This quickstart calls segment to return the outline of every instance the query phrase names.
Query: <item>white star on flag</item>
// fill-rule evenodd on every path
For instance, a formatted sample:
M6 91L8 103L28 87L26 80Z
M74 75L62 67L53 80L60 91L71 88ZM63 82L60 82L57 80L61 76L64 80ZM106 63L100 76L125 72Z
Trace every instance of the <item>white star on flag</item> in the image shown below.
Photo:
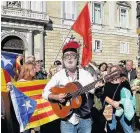
M26 101L25 104L24 104L21 106L26 106L27 110L28 111L30 107L32 107L30 103L30 99L29 101Z
M8 65L6 64L10 64L12 67L13 65L10 61L12 60L4 58L5 57L1 55L1 60L3 61L4 65L4 67Z

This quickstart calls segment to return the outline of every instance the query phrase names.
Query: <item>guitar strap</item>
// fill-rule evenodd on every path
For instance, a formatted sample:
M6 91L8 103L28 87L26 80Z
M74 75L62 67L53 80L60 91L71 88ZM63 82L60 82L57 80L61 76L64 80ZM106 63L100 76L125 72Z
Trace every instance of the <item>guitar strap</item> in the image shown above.
M120 86L121 82L117 87L112 98L113 101L115 96L115 95Z

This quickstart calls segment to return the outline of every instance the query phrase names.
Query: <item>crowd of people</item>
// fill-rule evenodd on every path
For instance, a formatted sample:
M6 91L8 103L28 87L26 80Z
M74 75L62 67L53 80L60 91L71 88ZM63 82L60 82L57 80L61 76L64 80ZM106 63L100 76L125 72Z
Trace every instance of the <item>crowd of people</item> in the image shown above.
M30 133L32 130L37 133L41 133L49 131L53 133L59 133L57 132L66 133L118 133L116 132L132 133L135 131L140 131L140 67L135 68L132 60L123 60L115 64L103 62L103 63L97 65L95 62L91 61L87 66L83 67L80 65L79 58L79 44L74 41L70 41L63 47L62 52L62 61L56 60L47 73L43 67L43 62L33 56L26 57L25 63L23 63L23 58L19 57L19 62L22 62L22 67L20 68L16 77L17 82L21 82L25 81L39 79L50 79L42 93L43 98L50 101L54 100L59 102L60 104L66 102L67 93L53 94L50 89L56 86L64 86L72 82L79 82L82 87L86 86L99 79L105 77L112 72L116 70L120 72L118 77L106 82L102 80L98 82L93 86L91 90L81 95L82 101L80 108L75 109L71 109L67 117L60 120L57 120L37 128L31 129L24 131L24 133ZM2 113L1 118L3 120L5 119L4 114L4 109L1 109ZM17 128L14 133L18 133ZM3 102L1 107L4 107Z

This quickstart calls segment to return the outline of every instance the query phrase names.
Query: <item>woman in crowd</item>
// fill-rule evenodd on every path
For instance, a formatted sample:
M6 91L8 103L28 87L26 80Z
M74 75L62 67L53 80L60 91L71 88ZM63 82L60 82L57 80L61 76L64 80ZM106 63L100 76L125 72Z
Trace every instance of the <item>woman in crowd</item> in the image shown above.
M35 64L31 62L26 62L22 67L18 78L18 82L31 81L34 79L36 72L35 68ZM31 129L27 130L22 133L31 133ZM40 128L34 128L35 132L39 132Z
M34 78L36 74L35 64L32 62L28 62L24 64L19 75L18 80L18 81L22 82L23 81L32 81ZM38 132L40 131L40 127L36 127L38 128L34 128L35 132L39 133ZM30 133L31 131L31 129L24 131L24 133Z
M105 108L104 113L103 113L107 121L107 132L110 133L116 133L117 121L120 122L121 125L125 133L133 133L132 127L131 126L131 122L135 112L135 99L132 95L131 89L129 84L127 80L123 81L124 79L121 75L123 74L121 69L122 68L118 66L114 66L111 68L111 72L115 70L117 70L121 71L121 73L119 78L112 80L114 81L108 82L106 83L104 88L104 92L103 96ZM110 114L107 114L107 106L109 107L110 105Z
M111 67L114 65L112 63L108 63L107 67L108 65L107 69L107 73L110 73L111 69Z
M27 57L25 61L25 63L30 63L31 61L34 65L35 64L35 60L36 60L34 56L32 55L31 55Z
M38 80L42 80L47 78L47 73L43 67L42 66L40 62L38 61L37 60L35 65L36 73L36 74L34 79Z
M107 74L107 64L104 62L99 65L99 69L103 77L104 76Z
M30 62L31 63L25 63L22 67L21 71L18 78L18 81L28 81L33 80L34 77L36 73L35 66L34 64Z
M133 95L137 96L136 97L136 119L135 117L136 123L136 128L139 128L140 130L140 68L139 66L136 70L137 79L136 77L136 79L131 81L130 83L132 91L133 91Z

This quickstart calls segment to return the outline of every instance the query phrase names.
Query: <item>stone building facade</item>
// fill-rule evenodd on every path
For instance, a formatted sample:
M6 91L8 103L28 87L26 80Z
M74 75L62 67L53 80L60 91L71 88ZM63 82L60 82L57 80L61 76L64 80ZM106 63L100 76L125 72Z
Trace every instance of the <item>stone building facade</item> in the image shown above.
M129 59L133 60L135 65L137 65L137 61L136 59L138 46L137 45L136 22L136 2L123 2L111 1L107 1L105 2L89 2L89 8L91 16L92 26L92 40L93 52L92 59L98 64L105 61L105 62L110 63L116 64L121 60L125 60ZM72 24L73 24L81 10L82 10L86 2L62 2L59 1L55 2L47 2L47 12L49 16L53 23L53 30L48 32L47 31L46 42L46 48L45 57L47 58L46 67L48 67L55 59L57 54L63 43L64 37L66 37L70 30ZM83 40L78 34L73 31L71 31L67 39L65 40L69 40L70 36L72 35L77 39L75 40L80 41L81 45L83 45ZM61 58L61 51L58 57L60 60ZM49 55L51 51L51 56L49 56ZM82 57L82 52L80 54ZM81 47L81 52L82 50L82 46ZM52 48L54 49L49 49Z
M87 2L81 1L54 1L39 1L35 2L22 2L21 4L24 11L22 12L30 14L31 17L25 17L25 20L22 13L22 17L17 16L17 20L15 14L14 22L6 16L13 14L6 14L8 9L2 8L2 33L6 31L14 33L14 35L18 35L23 34L24 39L22 42L27 45L25 47L25 56L28 54L34 54L37 58L37 56L43 58L45 62L45 68L48 70L50 66L57 59L61 60L61 49L64 44L63 43L64 40L69 41L72 35L75 37L75 40L79 41L81 45L80 56L82 56L83 39L75 32L70 30L72 25L76 19L86 3ZM99 64L103 62L111 63L116 64L121 60L125 60L129 59L133 60L135 65L137 65L137 61L136 59L138 52L136 28L136 1L123 2L119 1L105 1L107 2L102 1L98 2L93 1L88 3L91 17L92 31L92 45L93 51L92 60ZM16 33L19 27L24 27L22 31L21 30ZM31 34L34 37L31 41ZM22 20L20 23L18 19ZM12 23L14 23L13 27L12 28ZM17 23L18 21L18 25L14 24ZM2 4L5 5L5 3Z
M49 24L49 18L46 12L46 2L41 1L41 2L35 1L37 2L27 1L2 1L1 4L1 33L2 31L1 38L1 50L5 51L16 52L14 53L24 54L26 59L26 56L30 55L34 55L42 60L44 60L45 56L44 57L45 51L45 35L46 33L45 28L47 24L48 22ZM36 40L37 37L37 42Z

